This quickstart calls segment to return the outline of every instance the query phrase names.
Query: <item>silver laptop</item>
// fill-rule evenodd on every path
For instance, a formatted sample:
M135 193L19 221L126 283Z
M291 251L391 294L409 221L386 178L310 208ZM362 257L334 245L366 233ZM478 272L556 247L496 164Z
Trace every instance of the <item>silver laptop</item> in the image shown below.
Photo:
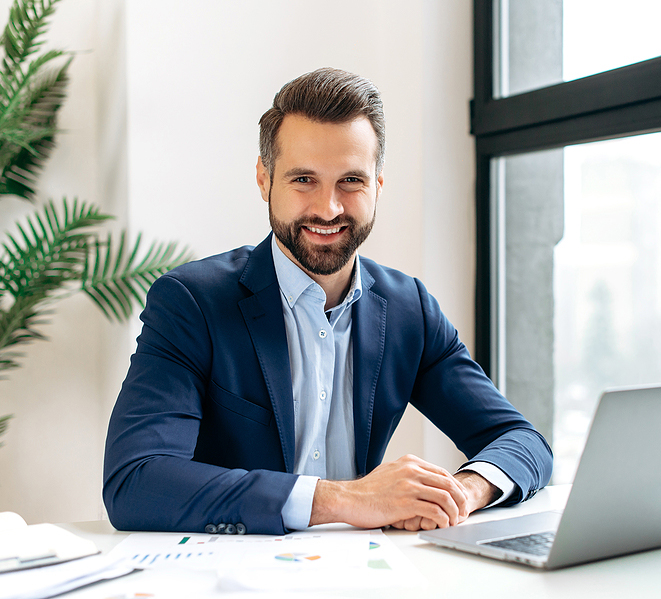
M517 562L544 569L553 569L661 547L661 476L659 468L661 463L661 387L623 389L605 392L599 403L564 512L545 512L491 522L468 524L418 533L421 538L441 546L507 561Z

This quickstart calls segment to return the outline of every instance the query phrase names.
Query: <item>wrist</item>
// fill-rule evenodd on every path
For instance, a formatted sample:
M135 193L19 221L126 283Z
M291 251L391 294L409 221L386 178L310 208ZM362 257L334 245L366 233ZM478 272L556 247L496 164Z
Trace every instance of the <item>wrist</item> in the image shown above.
M478 473L468 470L463 470L454 475L457 480L461 483L466 491L468 498L468 508L470 513L488 505L497 499L501 495L502 491Z
M317 483L314 494L310 519L310 525L324 524L344 521L341 516L344 497L344 489L345 483L337 481L332 481L320 479Z

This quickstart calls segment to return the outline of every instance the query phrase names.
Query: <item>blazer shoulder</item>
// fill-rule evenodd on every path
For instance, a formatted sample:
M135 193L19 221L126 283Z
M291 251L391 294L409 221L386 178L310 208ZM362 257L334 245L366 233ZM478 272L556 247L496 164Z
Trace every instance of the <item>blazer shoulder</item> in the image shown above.
M415 296L429 295L423 283L418 279L393 268L381 265L370 259L360 256L361 274L363 278L363 286L369 289L375 293L389 299L403 298L404 299L410 299Z
M164 275L172 277L187 285L191 283L198 285L211 282L218 282L219 277L234 276L239 279L255 246L242 246L242 247L223 253L192 261L177 267Z
M406 274L396 269L384 266L361 256L361 271L364 289L382 298L387 302L389 323L395 326L399 323L403 323L413 331L417 325L428 331L427 339L435 338L440 332L445 340L450 340L456 337L456 331L442 311L436 298L430 293L419 279Z
M238 283L254 248L245 246L238 249L186 263L164 274L153 283L147 295L147 307L164 304L171 305L179 304L185 298L191 298L205 313L229 308L251 293Z

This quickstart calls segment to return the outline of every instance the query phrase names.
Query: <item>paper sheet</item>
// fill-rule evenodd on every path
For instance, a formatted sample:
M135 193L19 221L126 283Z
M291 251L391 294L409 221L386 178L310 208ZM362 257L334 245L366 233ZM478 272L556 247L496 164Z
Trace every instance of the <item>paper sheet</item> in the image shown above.
M159 533L134 533L118 544L108 556L113 559L124 558L133 567L147 569L159 569L176 567L199 570L212 570L218 573L219 587L224 590L286 591L295 590L330 590L400 586L423 586L427 584L411 563L381 531L318 531L312 530L281 536L247 535L243 536Z
M26 521L19 515L15 513L11 512L0 512L0 532L12 531L27 527Z
M102 555L95 555L60 564L7 573L0 575L0 599L42 599L55 596L102 580L106 580L126 575L133 571L133 567L127 565L121 560L117 561Z

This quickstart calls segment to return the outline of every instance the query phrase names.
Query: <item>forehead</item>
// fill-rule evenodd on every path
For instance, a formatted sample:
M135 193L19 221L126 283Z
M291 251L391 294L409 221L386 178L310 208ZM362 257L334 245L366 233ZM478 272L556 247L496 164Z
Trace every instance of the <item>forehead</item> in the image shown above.
M314 121L300 115L286 115L279 129L277 138L278 154L276 162L286 163L287 165L309 163L313 165L340 163L360 163L363 168L370 168L376 164L378 140L371 124L367 118L361 117L342 123L333 123Z

